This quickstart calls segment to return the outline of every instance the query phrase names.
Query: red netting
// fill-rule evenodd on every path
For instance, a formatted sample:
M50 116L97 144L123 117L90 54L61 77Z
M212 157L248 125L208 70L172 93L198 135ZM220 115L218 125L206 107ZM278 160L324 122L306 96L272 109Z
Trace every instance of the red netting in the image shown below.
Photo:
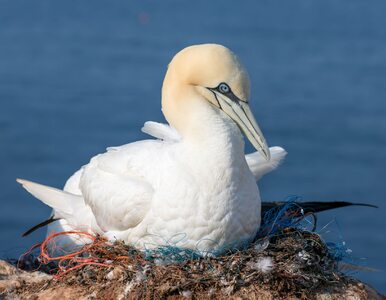
M23 261L23 257L25 257L31 253L36 249L40 247L39 260L40 264L37 268L39 270L42 264L46 265L51 262L55 262L56 268L51 270L55 278L59 278L71 271L91 265L107 268L111 268L122 264L122 262L128 260L130 256L115 255L114 251L110 251L113 244L108 242L105 238L85 232L71 231L51 234L41 243L39 243L30 248L19 260L19 262ZM56 242L56 239L64 236L72 237L72 239L76 238L83 241L87 240L86 244L75 248L73 252L66 252L63 248L58 246Z

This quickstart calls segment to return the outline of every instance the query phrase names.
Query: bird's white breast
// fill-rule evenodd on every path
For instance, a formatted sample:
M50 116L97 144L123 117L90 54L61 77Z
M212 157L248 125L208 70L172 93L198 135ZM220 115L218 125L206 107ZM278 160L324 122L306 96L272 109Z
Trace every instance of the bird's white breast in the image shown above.
M85 201L91 208L99 225L110 238L118 238L142 248L146 248L169 244L201 250L209 249L214 250L248 240L253 237L258 229L260 221L260 201L258 189L244 157L243 142L236 126L232 126L223 132L223 136L211 137L211 144L205 146L205 139L201 140L204 144L191 144L188 140L174 143L150 140L135 143L116 148L94 158L84 169L80 184Z

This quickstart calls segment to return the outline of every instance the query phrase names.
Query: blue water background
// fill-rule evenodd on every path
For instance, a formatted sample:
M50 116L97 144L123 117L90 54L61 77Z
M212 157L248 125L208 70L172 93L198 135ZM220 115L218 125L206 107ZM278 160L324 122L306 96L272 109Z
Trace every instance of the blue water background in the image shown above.
M280 169L263 179L260 184L263 198L267 200L281 200L291 194L301 195L306 200L344 200L379 204L379 209L353 207L324 213L319 216L319 228L336 218L339 229L332 223L329 228L344 239L356 258L365 258L365 264L381 271L353 274L386 293L386 216L386 1L335 0L211 1L155 0L151 1L51 0L0 0L0 256L16 256L45 236L42 230L23 240L19 235L26 229L47 217L51 211L19 187L14 181L16 177L26 178L60 188L67 178L93 155L104 151L106 146L118 145L144 138L139 129L146 120L164 121L160 109L160 88L167 64L175 52L190 44L213 42L225 44L238 54L250 72L252 85L252 107L270 145L282 145L290 154ZM247 151L253 150L248 143Z

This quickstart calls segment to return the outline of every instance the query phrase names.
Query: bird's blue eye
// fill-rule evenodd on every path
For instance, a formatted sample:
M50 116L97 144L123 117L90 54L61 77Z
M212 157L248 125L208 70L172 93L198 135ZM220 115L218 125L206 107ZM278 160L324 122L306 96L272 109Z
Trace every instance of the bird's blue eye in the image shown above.
M230 87L225 83L221 83L218 87L218 90L222 93L228 93L230 91Z

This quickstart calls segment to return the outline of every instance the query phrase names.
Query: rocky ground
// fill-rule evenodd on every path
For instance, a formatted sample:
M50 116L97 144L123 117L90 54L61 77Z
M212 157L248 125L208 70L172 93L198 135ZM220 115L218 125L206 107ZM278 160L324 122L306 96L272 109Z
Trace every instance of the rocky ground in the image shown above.
M149 299L177 299L182 298L209 299L386 299L372 288L341 273L336 260L318 235L310 232L286 228L282 233L269 238L260 240L245 250L228 253L219 257L197 258L191 253L177 249L168 248L161 251L145 254L118 242L112 244L98 237L79 252L60 257L50 257L43 245L39 252L41 256L34 258L30 255L17 262L0 261L0 299L7 299Z

